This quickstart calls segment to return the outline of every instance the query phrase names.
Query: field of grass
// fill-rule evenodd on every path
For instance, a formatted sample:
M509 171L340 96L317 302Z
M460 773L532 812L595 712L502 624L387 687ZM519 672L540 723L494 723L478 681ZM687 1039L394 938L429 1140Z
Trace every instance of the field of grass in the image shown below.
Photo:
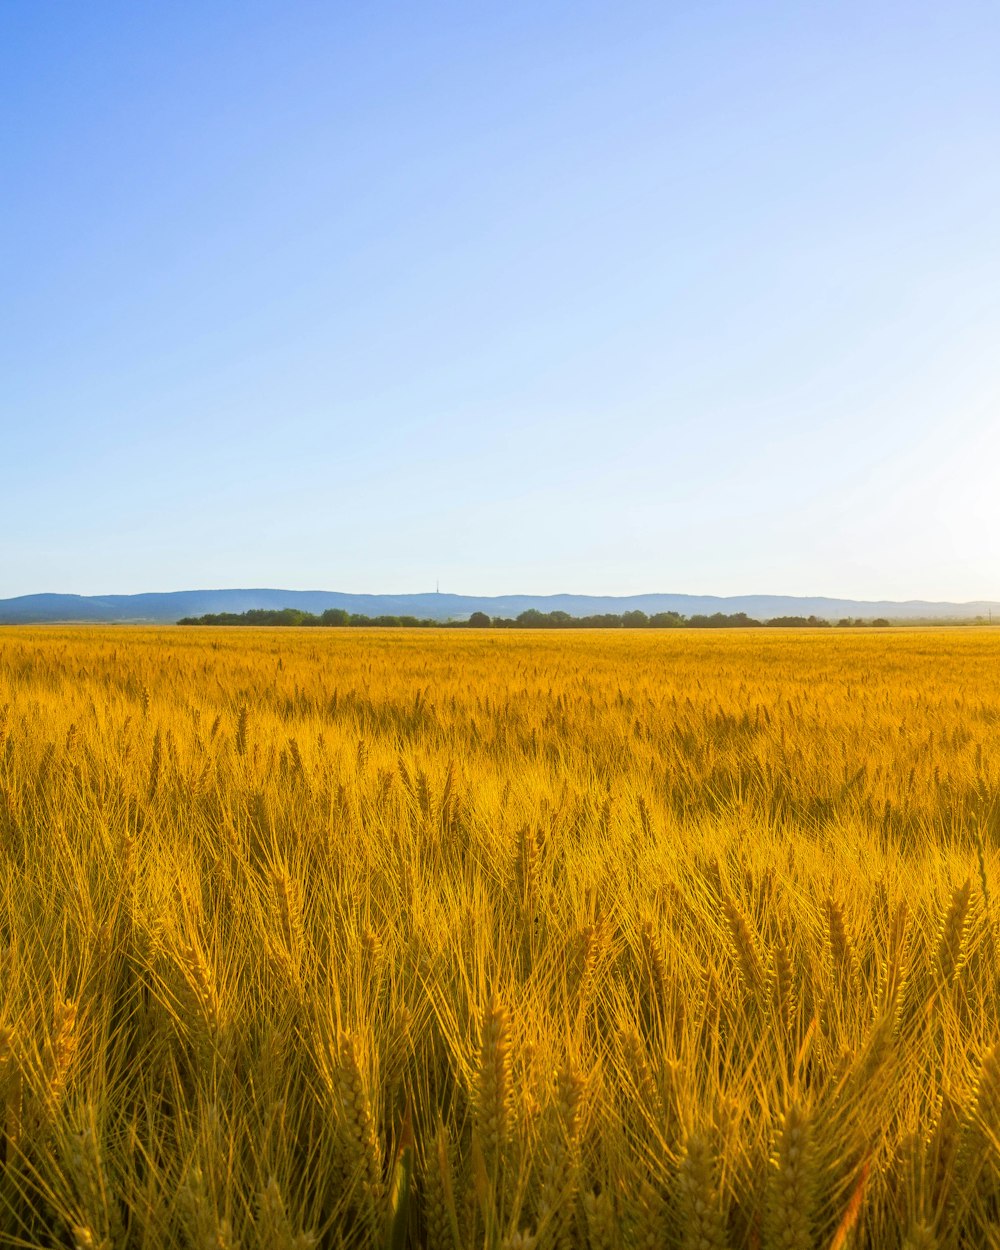
M989 631L546 633L69 629L0 631L0 1244L44 1246L291 1250L315 1247L791 1249L1000 1246L1000 974L997 967L1000 813L1000 634Z

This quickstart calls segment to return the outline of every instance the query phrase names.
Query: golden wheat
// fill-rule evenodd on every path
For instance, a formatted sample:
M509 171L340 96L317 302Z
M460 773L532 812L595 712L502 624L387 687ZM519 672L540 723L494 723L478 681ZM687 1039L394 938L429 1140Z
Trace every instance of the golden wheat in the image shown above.
M1000 1224L1000 1000L994 910L1000 863L1000 635L988 630L781 633L174 630L51 628L0 633L0 1244L99 1247L327 1248L676 1247L989 1245Z

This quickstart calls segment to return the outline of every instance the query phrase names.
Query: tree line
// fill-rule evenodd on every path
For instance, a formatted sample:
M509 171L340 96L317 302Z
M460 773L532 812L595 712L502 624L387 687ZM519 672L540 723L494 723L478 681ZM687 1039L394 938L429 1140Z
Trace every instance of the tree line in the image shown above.
M568 629L622 628L657 629L682 628L803 628L831 627L834 622L814 616L782 616L760 621L742 612L729 614L719 612L709 615L697 614L687 617L675 611L647 614L641 610L576 617L559 610L546 613L530 608L514 618L492 617L481 611L474 612L467 620L446 622L409 615L378 615L353 614L337 607L317 614L291 608L278 609L254 609L241 613L221 613L181 618L178 625L231 626L464 628L520 629L529 628ZM841 627L870 625L887 626L891 623L885 617L868 620L844 618L835 623Z

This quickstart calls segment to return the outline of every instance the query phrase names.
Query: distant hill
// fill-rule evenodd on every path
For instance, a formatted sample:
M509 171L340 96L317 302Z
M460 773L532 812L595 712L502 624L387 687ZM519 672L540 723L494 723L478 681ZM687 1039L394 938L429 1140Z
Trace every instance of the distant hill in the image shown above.
M545 612L560 610L575 616L642 610L648 614L671 611L685 615L743 612L759 620L789 615L816 616L827 619L884 617L893 620L966 620L995 613L1000 624L1000 602L860 601L833 598L760 595L722 597L678 594L650 594L618 597L563 594L482 597L432 593L397 595L375 595L271 589L220 589L122 595L85 596L57 594L38 594L0 600L0 623L92 622L97 623L173 623L181 618L223 612L242 613L252 609L295 608L318 614L330 608L342 608L355 615L410 615L438 620L464 619L477 610L493 616L512 617L532 608Z

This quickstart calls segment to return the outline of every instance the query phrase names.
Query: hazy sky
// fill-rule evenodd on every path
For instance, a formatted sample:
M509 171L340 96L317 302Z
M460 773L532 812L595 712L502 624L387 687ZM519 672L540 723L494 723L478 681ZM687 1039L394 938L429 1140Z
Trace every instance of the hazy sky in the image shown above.
M990 3L649 3L352 4L6 0L0 7L0 596L46 590L98 592L252 585L378 591L540 592L770 592L964 599L1000 595L1000 9Z

